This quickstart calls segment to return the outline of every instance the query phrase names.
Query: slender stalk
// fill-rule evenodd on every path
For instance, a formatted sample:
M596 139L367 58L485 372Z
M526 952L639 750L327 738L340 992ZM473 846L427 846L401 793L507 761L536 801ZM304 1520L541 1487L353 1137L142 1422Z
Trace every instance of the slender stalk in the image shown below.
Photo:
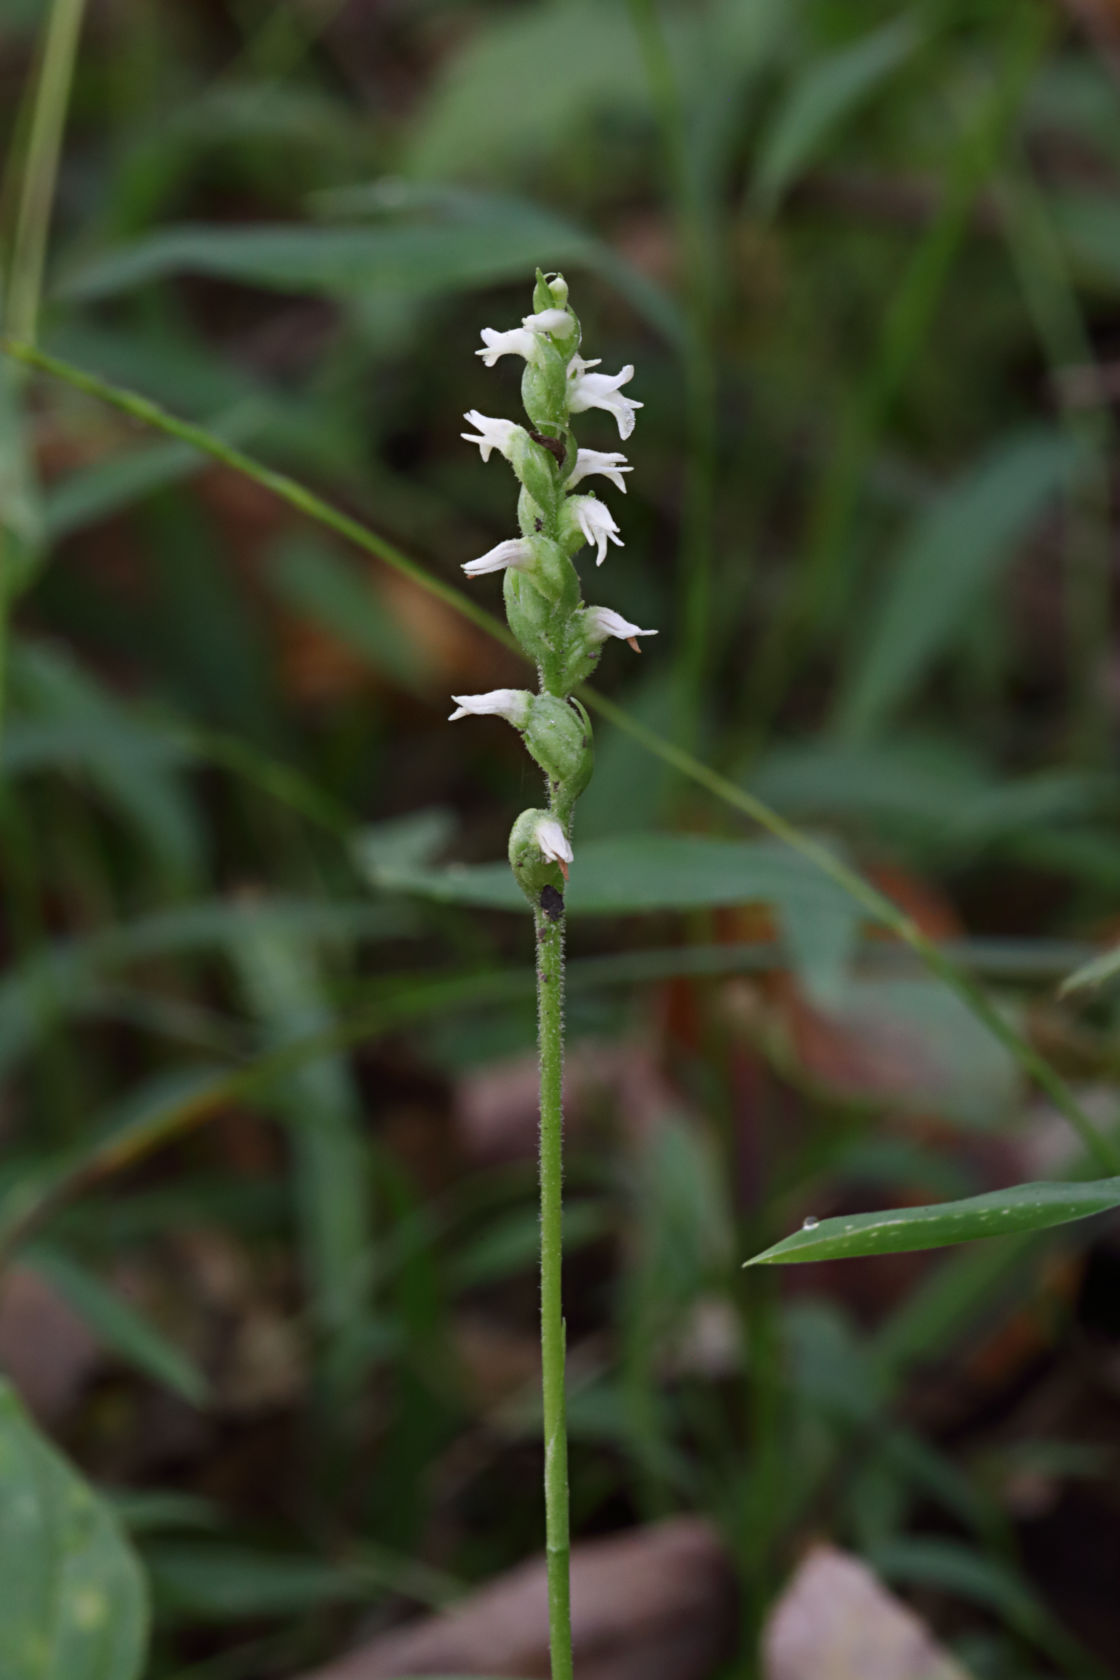
M565 1329L562 1304L563 1111L562 1107L564 943L563 924L539 910L536 915L540 1088L540 1252L542 1387L545 1460L544 1475L549 1623L552 1680L571 1680L573 1669L570 1599L570 1539L565 1384Z
M42 280L59 156L85 0L55 0L48 22L29 135L8 281L7 328L17 338L31 340L35 338Z
M46 27L41 66L34 91L12 248L6 275L5 328L16 337L31 342L36 335L42 280L58 166L85 0L54 0ZM15 530L0 522L0 729L3 725L11 605L21 573L20 539ZM18 401L14 393L10 406L14 425ZM0 376L15 378L15 370L7 369Z

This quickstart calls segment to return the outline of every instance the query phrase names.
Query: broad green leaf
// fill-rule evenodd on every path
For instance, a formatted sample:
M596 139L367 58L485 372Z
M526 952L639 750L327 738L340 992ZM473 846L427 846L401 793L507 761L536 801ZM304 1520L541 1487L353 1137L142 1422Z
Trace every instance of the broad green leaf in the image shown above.
M188 223L160 229L86 262L71 273L64 287L66 296L89 302L180 273L206 274L279 292L316 293L361 300L373 294L411 298L523 279L538 266L596 270L620 289L659 331L674 339L681 333L675 309L668 297L590 233L551 212L519 200L474 194L458 195L445 214L380 220L375 225L293 225L238 227Z
M979 1239L1044 1229L1082 1219L1120 1206L1120 1176L1101 1180L1069 1183L1029 1183L956 1201L809 1221L798 1231L749 1260L745 1265L794 1263L924 1250Z
M158 1605L168 1613L198 1621L217 1622L255 1617L287 1620L327 1604L360 1601L373 1596L369 1583L350 1570L339 1569L315 1557L276 1554L223 1544L161 1541L150 1544L145 1552Z
M625 7L594 0L572 0L567 4L546 4L491 13L460 51L446 55L416 121L404 159L406 174L431 180L503 178L511 166L525 172L556 153L597 116L609 111L617 120L644 116L650 105L649 87L633 27Z
M587 267L616 288L670 344L682 343L685 325L674 299L644 272L586 230L530 199L438 183L392 177L324 191L312 200L312 210L320 210L328 224L370 217L386 219L392 228L393 218L422 216L463 228L506 230L501 237L513 240L516 229L523 232L527 247L535 243L538 250L570 249L572 267ZM508 272L495 275L495 279L524 280L524 269L509 264ZM495 254L500 256L501 238Z
M917 686L954 636L961 632L986 591L1003 572L1047 505L1072 482L1084 457L1082 445L1065 434L1042 431L1002 444L921 512L906 537L872 613L867 642L838 704L839 731L849 737L870 734Z
M1069 771L1049 771L1001 781L961 745L921 735L893 735L887 739L853 740L825 738L778 745L750 773L749 788L785 814L802 821L831 823L841 819L867 826L877 839L890 832L923 856L974 856L979 849L1018 841L1023 834L1097 814L1118 803L1120 785L1113 777Z
M0 1379L0 1674L7 1680L138 1680L145 1655L148 1617L146 1589L139 1565L114 1515L30 1422L11 1388Z
M829 57L810 66L798 76L760 148L754 186L757 197L768 208L773 208L802 171L816 160L840 128L911 55L921 39L915 19L905 13Z
M793 897L825 905L840 896L837 889L811 872L805 863L775 843L764 840L726 840L699 835L643 833L578 842L568 892L569 910L575 914L610 914L782 901ZM516 911L526 904L505 862L475 866L453 865L438 869L380 864L359 844L359 857L375 883L389 890L413 892L447 902Z
M456 827L455 812L444 805L421 808L405 816L367 827L363 830L360 843L363 861L369 873L423 867L429 864L453 837Z
M787 849L768 841L731 841L697 835L644 833L578 843L567 896L569 912L576 915L671 911L756 903L773 904L791 961L813 989L831 994L858 932L859 912L842 892ZM442 901L525 913L525 901L506 864L433 868L384 861L361 839L357 848L358 861L375 885L385 890L412 893Z
M1078 968L1064 979L1059 989L1060 996L1075 991L1100 986L1116 978L1120 971L1120 945L1100 954Z
M35 1248L27 1256L32 1267L50 1281L88 1327L98 1341L147 1376L195 1406L204 1406L208 1397L209 1383L196 1364L121 1296L106 1287L90 1271L57 1250Z
M627 6L598 0L565 0L550 4L496 10L480 23L463 49L447 55L430 88L403 159L406 174L431 179L546 179L549 165L562 172L573 149L619 134L649 135L655 122L654 100L639 31ZM712 130L729 105L736 116L738 82L761 67L785 32L791 9L773 0L723 0L700 8L664 7L657 27L664 27L675 80L689 109L689 145L705 162L718 160L721 149Z
M501 223L323 227L310 225L234 227L185 224L159 230L89 262L72 275L65 291L77 300L92 301L179 273L205 274L281 292L319 292L346 297L376 290L416 294L522 278L544 250L549 263L574 266L586 261L592 244L590 236L547 219L543 225L512 226Z
M939 833L953 818L954 809L970 806L992 783L982 767L959 743L909 733L868 741L839 740L825 736L777 743L749 773L749 785L754 793L788 816L804 821L833 822L839 819L867 823L878 836L886 826L910 840Z

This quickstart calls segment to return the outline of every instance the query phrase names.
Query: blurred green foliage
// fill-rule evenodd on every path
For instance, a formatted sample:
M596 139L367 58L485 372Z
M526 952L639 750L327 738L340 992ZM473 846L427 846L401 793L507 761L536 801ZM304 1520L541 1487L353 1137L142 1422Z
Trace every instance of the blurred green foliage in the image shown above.
M1021 1020L1110 932L1118 901L1113 461L1120 292L1120 95L1101 41L1056 5L930 0L891 10L867 0L423 0L423 4L120 3L85 16L56 190L38 336L44 347L139 391L315 487L442 578L507 534L508 485L457 440L463 410L512 411L511 375L473 360L479 326L514 323L536 264L571 274L587 338L612 366L633 360L642 412L607 599L660 634L635 669L620 649L597 679L652 729L682 742L872 873ZM155 1587L151 1680L293 1674L337 1650L361 1616L439 1603L538 1547L533 1372L496 1399L471 1374L461 1327L479 1310L531 1331L534 1222L529 1164L473 1160L449 1120L456 1090L533 1039L525 929L499 858L525 773L500 726L445 730L447 695L515 679L510 658L417 589L191 450L0 365L0 489L5 599L17 593L4 679L0 1064L5 1080L0 1239L40 1209L23 1260L82 1316L116 1374L72 1446L119 1498ZM577 839L570 996L574 1040L655 1052L675 1106L646 1137L617 1091L572 1146L570 1227L573 1376L576 1520L587 1534L681 1507L713 1515L741 1568L747 1674L761 1617L803 1534L821 1525L957 1613L978 1676L1101 1672L1052 1617L1032 1606L1002 1488L909 1421L914 1373L960 1352L1015 1299L1045 1295L1047 1237L953 1258L868 1305L833 1283L787 1298L738 1264L813 1209L975 1193L992 1184L978 1129L1011 1180L1028 1097L1013 1065L949 996L866 930L850 904L607 726ZM254 1281L238 1309L276 1340L273 1398L240 1402L200 1311L196 1233ZM7 4L2 32L4 286L11 292L44 6ZM1107 988L1049 1020L1047 1046L1071 1080L1115 1094L1114 998ZM909 1076L841 1078L804 1040L802 1009L850 1042L884 1030ZM124 1453L156 1396L207 1436L195 1459ZM197 1470L278 1413L282 1477ZM166 1281L136 1303L126 1286L137 1267ZM714 1313L721 1332L706 1365L696 1337Z

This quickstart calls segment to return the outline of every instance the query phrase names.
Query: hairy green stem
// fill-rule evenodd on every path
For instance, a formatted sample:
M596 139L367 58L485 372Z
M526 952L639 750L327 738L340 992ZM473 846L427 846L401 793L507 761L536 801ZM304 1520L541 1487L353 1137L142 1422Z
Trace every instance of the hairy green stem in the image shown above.
M563 1084L563 1021L564 935L562 919L554 921L542 910L536 912L540 1088L540 1254L542 1389L545 1466L544 1473L549 1624L552 1680L571 1680L573 1669L570 1599L570 1540L565 1385L565 1328L562 1303Z

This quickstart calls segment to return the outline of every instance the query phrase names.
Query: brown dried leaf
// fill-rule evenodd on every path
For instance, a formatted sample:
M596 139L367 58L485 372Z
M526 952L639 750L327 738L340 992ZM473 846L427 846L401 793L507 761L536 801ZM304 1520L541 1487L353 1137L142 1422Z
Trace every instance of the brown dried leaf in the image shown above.
M37 1421L47 1426L56 1425L66 1414L102 1360L98 1344L81 1319L44 1278L30 1268L16 1267L5 1278L0 1294L0 1369L8 1376Z
M698 1518L677 1518L622 1535L575 1546L572 1556L573 1636L576 1668L582 1680L705 1680L729 1653L735 1622L734 1587L730 1565L714 1530ZM395 1676L465 1674L544 1676L548 1675L546 1574L543 1558L535 1559L499 1577L445 1614L421 1620L378 1637L305 1680L391 1680Z
M964 1670L937 1645L921 1621L886 1590L875 1575L855 1558L827 1545L817 1545L802 1562L771 1615L763 1636L764 1680L969 1680Z

